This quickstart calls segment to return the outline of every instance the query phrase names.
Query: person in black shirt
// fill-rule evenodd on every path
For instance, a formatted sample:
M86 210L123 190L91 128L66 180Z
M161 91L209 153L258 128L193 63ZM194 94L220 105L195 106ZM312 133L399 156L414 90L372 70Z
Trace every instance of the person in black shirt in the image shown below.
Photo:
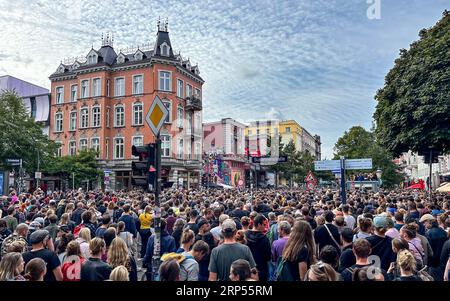
M195 240L196 242L201 240L207 243L209 247L209 253L202 258L199 262L199 270L198 281L207 281L209 277L209 272L208 268L209 266L210 256L212 249L216 247L216 244L213 235L209 232L210 228L209 222L205 219L201 219L198 223L199 229L199 233L196 235Z
M338 228L332 224L334 217L334 213L331 211L324 211L325 224L320 226L314 231L314 235L315 241L318 245L319 249L320 250L327 245L333 245L340 253L340 247L341 243L340 238L340 234Z
M244 209L244 202L240 201L237 204L237 208L230 212L230 216L235 217L237 217L240 221L243 216L248 216L249 214L249 212L245 210Z
M341 233L341 239L343 243L342 253L341 254L339 260L339 265L338 272L342 272L346 268L350 267L356 263L356 258L354 254L352 249L353 245L353 231L349 228L344 228Z
M372 251L371 255L378 256L380 261L381 267L384 270L388 270L392 262L394 262L396 257L394 252L392 249L392 238L386 236L385 234L387 230L388 224L388 217L384 216L375 216L373 223L375 228L374 235L366 238L371 245Z
M186 225L186 227L187 227L193 231L195 235L197 235L199 230L198 227L197 223L196 223L198 215L198 211L196 209L192 209L189 213L190 220L189 221Z
M62 281L63 277L61 270L61 264L59 259L57 255L54 251L53 243L49 233L47 230L37 230L30 235L30 242L32 246L32 250L23 254L23 258L25 263L26 264L35 258L40 258L46 262L47 270L43 281Z
M267 281L268 277L268 264L271 258L271 248L269 240L263 232L265 227L264 225L266 220L264 216L259 213L254 219L253 230L247 230L245 233L245 237L247 240L247 245L250 249L252 253L254 259L259 273L259 281Z
M315 245L310 225L304 221L296 221L292 229L288 240L283 250L282 258L288 265L292 278L296 281L304 281L307 271L314 262L314 255Z
M387 276L384 271L378 267L374 266L369 262L368 258L371 253L371 245L365 238L361 238L356 240L353 244L352 250L356 258L356 263L350 267L346 268L341 273L342 280L347 282L354 281L354 275L359 269L367 267L368 268L373 268L367 276L369 278L374 278L381 277L380 273L383 274L383 278L386 280Z
M101 260L102 255L106 253L106 245L104 240L97 237L90 241L89 246L91 253L91 257L82 265L80 277L82 281L103 281L109 279L110 274L112 270L110 266L106 263Z

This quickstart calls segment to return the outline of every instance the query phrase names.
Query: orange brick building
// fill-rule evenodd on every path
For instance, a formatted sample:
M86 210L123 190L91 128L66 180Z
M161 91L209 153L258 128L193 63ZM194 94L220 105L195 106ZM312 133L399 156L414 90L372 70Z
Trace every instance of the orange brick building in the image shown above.
M158 23L158 30L154 46L134 49L122 50L117 53L113 47L113 38L108 35L102 39L102 47L97 50L92 48L84 59L75 59L71 64L61 63L56 72L50 76L52 98L50 116L50 138L60 144L59 156L74 155L80 149L95 148L98 152L98 159L103 169L112 171L110 182L106 188L115 190L131 188L131 162L133 158L131 152L132 145L140 145L154 142L155 138L145 121L145 116L157 94L164 103L170 113L161 131L162 147L162 175L163 183L182 182L185 187L194 187L199 185L200 181L202 146L202 87L204 80L200 77L198 66L193 66L179 54L175 54L170 41L167 25Z

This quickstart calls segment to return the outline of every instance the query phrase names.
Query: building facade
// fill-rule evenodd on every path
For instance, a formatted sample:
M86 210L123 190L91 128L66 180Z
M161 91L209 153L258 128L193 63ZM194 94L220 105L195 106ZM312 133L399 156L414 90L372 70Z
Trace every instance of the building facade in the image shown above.
M8 75L4 76L0 76L0 93L3 91L15 91L22 99L26 109L29 112L30 116L34 118L36 122L41 123L43 127L43 133L49 136L49 127L50 105L50 93L48 89Z
M162 164L161 175L164 186L183 178L185 186L197 186L200 182L202 147L202 86L204 81L200 76L199 68L183 58L172 49L167 23L162 24L158 21L158 28L155 45L116 51L113 46L113 37L108 35L102 39L102 46L97 50L92 48L85 58L78 58L69 64L61 63L56 72L50 76L52 97L50 137L60 144L59 156L76 155L78 150L92 148L98 152L98 159L103 169L110 171L108 189L118 190L131 188L131 163L134 158L131 153L132 145L141 145L154 142L155 137L145 121L145 116L157 95L170 111L160 134L162 142Z
M230 118L225 118L220 121L203 124L204 166L204 175L203 182L217 182L232 186L245 186L245 170L249 168L244 154L245 144L245 138L244 133L245 129L245 125L237 121Z

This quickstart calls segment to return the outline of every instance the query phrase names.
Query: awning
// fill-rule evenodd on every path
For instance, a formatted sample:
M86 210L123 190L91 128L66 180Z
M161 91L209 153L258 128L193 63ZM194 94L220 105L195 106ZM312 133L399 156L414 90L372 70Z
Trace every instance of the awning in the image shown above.
M450 192L450 183L446 183L448 184L445 184L442 186L436 189L436 191L441 192Z

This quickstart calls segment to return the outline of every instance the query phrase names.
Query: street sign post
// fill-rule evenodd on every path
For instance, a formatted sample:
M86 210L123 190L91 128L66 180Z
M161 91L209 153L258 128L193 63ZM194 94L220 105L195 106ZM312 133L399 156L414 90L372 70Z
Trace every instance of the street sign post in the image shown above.
M269 165L279 163L286 163L287 161L287 156L281 156L279 157L252 157L252 162L254 163L258 163L262 165Z
M345 170L355 170L372 169L372 158L352 159L346 159L342 156L340 160L332 160L314 161L315 171L331 171L337 176L338 174L341 181L341 199L343 204L347 203L346 202L346 195L345 186L346 188L345 179Z
M169 113L166 107L159 97L155 96L152 104L146 116L146 121L156 138L156 176L155 199L154 220L155 236L153 257L152 264L152 274L153 280L159 280L159 274L158 276L160 261L161 235L161 212L159 196L161 187L161 147L160 130L163 125L165 120Z
M316 186L317 180L311 171L309 171L309 172L305 178L306 185L306 189L309 190L314 190Z

